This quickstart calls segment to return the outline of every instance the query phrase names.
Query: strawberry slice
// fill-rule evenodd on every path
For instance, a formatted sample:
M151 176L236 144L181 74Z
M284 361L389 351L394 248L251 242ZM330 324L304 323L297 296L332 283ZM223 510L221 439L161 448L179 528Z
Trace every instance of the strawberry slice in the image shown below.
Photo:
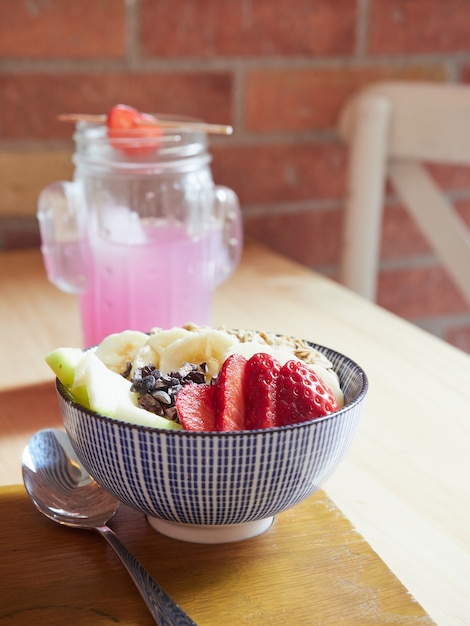
M245 429L263 429L278 425L276 409L276 393L277 381L281 368L281 364L272 356L265 353L256 353L248 360L245 368L244 389L245 421Z
M232 431L243 430L245 426L244 410L243 389L245 368L247 361L245 357L239 354L233 354L226 359L218 375L215 386L216 390L216 429L219 431Z
M287 425L307 421L324 416L331 413L339 408L334 394L312 369L300 361L290 360L281 367L277 382L276 402L277 418L280 425Z
M107 133L113 148L131 156L140 156L154 152L159 146L162 133L161 127L155 124L155 118L147 114L143 113L132 107L126 105L118 104L111 108L107 116Z
M188 383L181 388L176 395L175 403L180 421L185 430L198 431L212 431L216 430L215 423L215 386L211 386L206 384Z

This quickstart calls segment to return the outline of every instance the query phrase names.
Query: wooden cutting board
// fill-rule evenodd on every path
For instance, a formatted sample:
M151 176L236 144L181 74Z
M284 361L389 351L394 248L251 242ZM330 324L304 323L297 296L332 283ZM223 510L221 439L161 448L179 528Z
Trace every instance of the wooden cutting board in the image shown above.
M122 505L111 525L130 549L167 591L200 626L278 625L283 626L312 625L423 625L434 624L430 618L328 498L320 491L300 505L279 515L270 530L255 538L237 543L218 545L189 544L165 537L150 528L141 514ZM38 513L21 486L0 488L0 626L24 625L49 626L68 624L87 626L120 624L131 625L149 625L154 623L141 598L120 562L101 537L92 532L61 527Z

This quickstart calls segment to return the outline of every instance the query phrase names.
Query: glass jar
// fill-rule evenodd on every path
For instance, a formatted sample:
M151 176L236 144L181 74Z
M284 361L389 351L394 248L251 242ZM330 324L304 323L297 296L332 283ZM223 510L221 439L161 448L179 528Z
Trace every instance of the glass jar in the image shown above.
M242 245L242 222L237 196L232 190L214 184L210 167L211 157L208 151L206 133L175 129L163 129L160 136L109 138L106 125L78 122L74 136L76 149L73 158L75 172L73 181L58 181L47 186L39 195L38 210L43 256L49 280L63 291L79 295L85 346L94 345L108 334L128 329L147 331L156 326L168 328L189 322L211 324L211 302L214 289L231 274L239 262Z

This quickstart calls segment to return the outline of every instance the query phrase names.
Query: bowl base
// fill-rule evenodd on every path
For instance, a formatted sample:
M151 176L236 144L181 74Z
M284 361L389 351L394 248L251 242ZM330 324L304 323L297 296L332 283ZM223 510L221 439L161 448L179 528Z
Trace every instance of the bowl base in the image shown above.
M251 538L261 534L268 530L274 521L274 516L259 520L237 524L219 525L200 525L186 524L169 521L147 515L147 520L150 526L162 534L171 538L193 543L208 544L214 544L234 542Z

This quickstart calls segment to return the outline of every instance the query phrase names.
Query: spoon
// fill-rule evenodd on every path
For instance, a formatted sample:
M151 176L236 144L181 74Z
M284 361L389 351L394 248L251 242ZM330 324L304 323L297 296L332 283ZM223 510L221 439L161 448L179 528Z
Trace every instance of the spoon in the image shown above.
M63 525L97 531L114 550L126 568L159 626L197 626L193 620L173 601L122 543L115 533L106 525L116 512L119 506L119 501L103 489L90 477L77 458L66 433L58 429L43 429L34 435L24 450L22 460L23 479L27 491L37 509L47 517Z

